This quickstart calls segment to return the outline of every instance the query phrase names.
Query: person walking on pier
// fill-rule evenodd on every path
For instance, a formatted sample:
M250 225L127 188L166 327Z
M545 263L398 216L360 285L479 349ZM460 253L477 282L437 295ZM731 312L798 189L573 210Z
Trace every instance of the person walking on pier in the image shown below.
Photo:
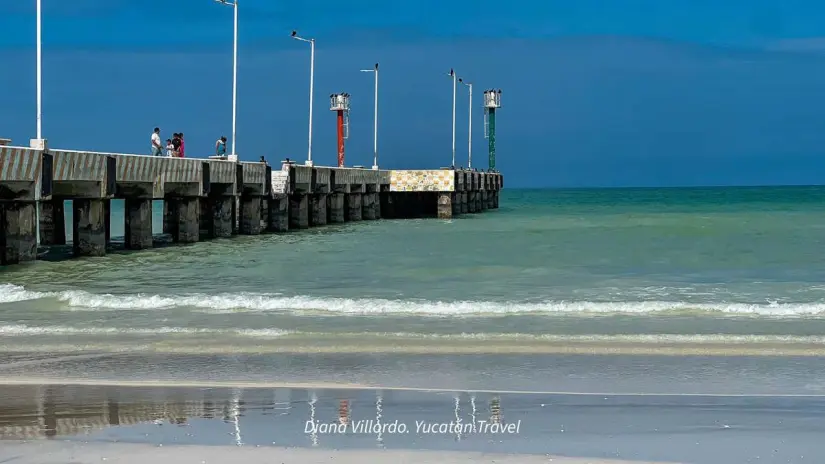
M180 143L179 157L181 158L185 157L185 148L184 135L182 132L177 135L179 135Z
M221 157L226 156L226 142L227 140L225 136L221 136L216 142L215 151L216 155Z
M163 150L161 143L160 132L160 128L155 127L153 132L151 136L151 147L152 145L151 154L153 156L162 156Z

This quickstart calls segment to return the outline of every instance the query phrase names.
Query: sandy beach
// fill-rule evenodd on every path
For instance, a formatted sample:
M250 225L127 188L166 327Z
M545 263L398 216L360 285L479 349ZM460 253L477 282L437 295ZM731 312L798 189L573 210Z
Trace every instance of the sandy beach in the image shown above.
M545 456L490 454L467 452L447 452L367 450L320 450L273 448L245 448L198 446L166 446L162 447L138 444L97 444L91 445L50 443L5 444L0 451L0 462L12 462L16 464L62 464L69 462L76 464L98 464L102 462L116 464L143 464L147 462L158 464L202 464L242 462L246 464L327 464L331 462L344 464L379 463L408 464L463 464L467 463L514 464L644 464L655 464L651 461L635 461Z

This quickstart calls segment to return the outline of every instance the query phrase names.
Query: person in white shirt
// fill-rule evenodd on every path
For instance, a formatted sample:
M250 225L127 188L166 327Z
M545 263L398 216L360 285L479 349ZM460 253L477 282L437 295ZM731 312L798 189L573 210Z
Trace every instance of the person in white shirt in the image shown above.
M163 148L161 144L160 132L160 128L156 127L153 132L151 136L151 140L152 150L151 152L152 156L162 156L163 152Z
M166 150L166 155L167 157L171 157L173 156L174 146L171 139L167 139Z

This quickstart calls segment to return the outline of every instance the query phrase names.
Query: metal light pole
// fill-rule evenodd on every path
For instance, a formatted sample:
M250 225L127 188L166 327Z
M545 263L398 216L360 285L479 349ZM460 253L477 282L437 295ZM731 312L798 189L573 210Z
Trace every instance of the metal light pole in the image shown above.
M38 142L42 140L42 45L41 6L41 0L37 0L36 5L36 36L36 81L37 121L37 130L36 128Z
M455 140L456 118L456 82L457 76L452 68L451 69L449 74L452 78L453 82L453 94L452 117L452 160L451 167L455 168Z
M312 138L313 106L314 82L315 43L315 39L306 39L297 35L297 31L293 30L291 36L297 40L310 43L311 49L310 78L309 103L309 115L308 146L308 156L305 164L308 166L313 166L312 157Z
M362 69L361 72L373 72L375 77L374 88L374 162L372 168L374 170L378 170L378 151L377 138L378 116L378 93L379 71L379 64L375 63L374 69Z
M231 155L231 159L237 161L236 149L236 120L237 98L237 62L238 40L238 5L237 0L230 2L226 0L214 0L217 2L228 6L232 6L234 10L233 59L233 93L232 116L232 134Z
M458 80L469 88L469 113L468 136L468 169L472 167L472 114L473 110L472 101L472 91L473 87L472 83L465 82L462 78Z

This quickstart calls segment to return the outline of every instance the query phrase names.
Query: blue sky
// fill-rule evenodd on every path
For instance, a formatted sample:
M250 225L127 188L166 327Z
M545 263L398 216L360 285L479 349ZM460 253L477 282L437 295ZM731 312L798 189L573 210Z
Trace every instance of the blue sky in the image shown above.
M825 170L825 3L810 1L708 0L433 1L400 2L353 0L347 2L244 0L240 8L238 127L237 151L243 159L306 159L309 46L289 39L292 28L317 39L316 81L313 156L318 165L336 163L335 117L328 109L328 94L343 91L352 94L351 128L346 164L372 164L372 78L358 70L381 62L379 139L380 165L390 168L428 168L448 165L451 157L451 67L475 85L473 152L476 167L486 167L486 142L482 135L480 89L495 87L503 89L503 106L498 117L498 165L511 187L790 184L821 183ZM186 132L188 155L210 155L215 138L231 133L232 10L209 0L43 0L44 134L54 148L147 153L150 129L159 125L167 136L176 131ZM0 135L25 146L35 134L35 1L0 2L0 83L4 96L0 111ZM459 87L456 155L461 165L467 160L467 95Z

